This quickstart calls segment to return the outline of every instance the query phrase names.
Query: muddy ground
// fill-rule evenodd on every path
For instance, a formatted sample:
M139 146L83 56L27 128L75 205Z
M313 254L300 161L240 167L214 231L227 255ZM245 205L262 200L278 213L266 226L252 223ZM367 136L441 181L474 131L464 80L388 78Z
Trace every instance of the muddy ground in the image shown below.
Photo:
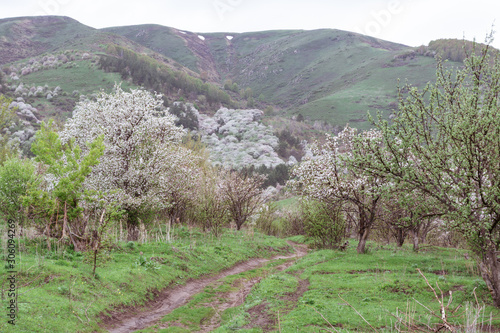
M304 245L288 242L295 248L295 253L288 255L282 255L273 257L268 259L264 258L255 258L236 265L216 275L188 281L185 285L165 289L157 293L155 297L144 306L139 309L134 307L122 309L105 316L101 316L103 323L103 327L113 333L122 333L131 332L151 326L157 323L161 318L189 301L191 297L203 291L205 287L214 282L225 277L257 268L268 262L273 260L299 258L307 254L307 249ZM220 313L226 309L241 305L254 285L260 281L260 277L242 282L238 289L224 297L224 302L212 305L217 313ZM205 324L202 328L201 332L208 332L218 327L219 318L216 314L210 322ZM294 260L292 260L275 267L279 270L285 269L293 264ZM302 293L307 289L307 285L304 281L299 288ZM269 322L262 322L263 327L272 324ZM255 314L260 313L259 309L254 309ZM296 295L291 295L291 297L296 297Z

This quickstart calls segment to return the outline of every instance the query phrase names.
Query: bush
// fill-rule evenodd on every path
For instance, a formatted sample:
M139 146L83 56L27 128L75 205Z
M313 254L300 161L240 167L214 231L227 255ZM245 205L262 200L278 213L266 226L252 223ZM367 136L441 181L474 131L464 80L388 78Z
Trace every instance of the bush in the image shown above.
M329 248L327 249L339 248L339 246L345 237L346 226L346 222L341 209L341 205L335 205L314 201L307 201L302 204L302 209L304 228L306 235L312 239L314 244L318 248Z
M256 221L256 225L259 230L265 234L280 237L287 237L299 235L304 235L304 229L302 212L299 210L294 210L278 211L275 204L271 203L262 207L259 213L259 216Z

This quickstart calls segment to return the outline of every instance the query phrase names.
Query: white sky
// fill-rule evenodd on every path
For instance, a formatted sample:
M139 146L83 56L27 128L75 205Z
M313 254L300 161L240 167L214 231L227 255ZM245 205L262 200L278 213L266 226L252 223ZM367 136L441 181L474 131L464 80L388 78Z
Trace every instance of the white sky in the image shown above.
M195 32L241 32L280 29L305 29L332 28L358 32L387 40L412 46L427 45L429 41L440 38L475 39L479 42L484 42L486 34L490 32L493 25L500 24L500 0L477 0L473 1L455 0L179 0L0 0L0 18L42 15L62 15L71 17L82 23L95 28L152 23L168 26ZM500 48L500 35L497 34L493 46Z

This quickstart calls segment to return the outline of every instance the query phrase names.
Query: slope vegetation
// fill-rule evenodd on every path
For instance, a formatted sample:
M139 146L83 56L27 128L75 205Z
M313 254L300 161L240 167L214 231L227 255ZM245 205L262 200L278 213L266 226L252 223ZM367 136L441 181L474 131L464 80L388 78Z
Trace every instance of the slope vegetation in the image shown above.
M396 94L398 80L408 80L419 87L434 79L436 61L434 55L448 53L450 41L446 43L447 51L443 53L438 43L417 49L346 31L326 29L308 31L300 30L289 30L240 33L196 33L158 25L142 25L95 29L66 17L47 16L17 18L0 20L0 64L10 64L48 53L76 50L102 56L106 54L109 58L105 67L107 71L121 74L122 79L153 89L162 88L165 75L157 73L171 72L176 81L184 81L197 89L186 89L186 84L174 84L178 89L159 89L173 101L181 98L201 105L202 110L211 107L205 100L208 95L218 95L215 103L231 104L227 96L216 88L224 86L227 94L243 106L266 108L267 104L277 107L281 115L300 115L311 121L339 126L344 126L348 121L353 127L370 128L366 113L382 111L387 117L397 105ZM124 58L121 54L132 55L141 62L130 61L131 57ZM459 66L460 62L449 61L451 66ZM454 61L461 58L449 57Z
M339 30L325 29L308 31L298 30L270 31L243 33L195 33L154 25L145 25L104 29L108 31L119 34L173 59L210 80L222 84L229 81L233 84L233 90L262 102L270 103L293 115L301 114L311 120L318 120L341 126L348 122L357 127L365 128L369 127L366 116L367 111L384 111L387 116L396 105L396 91L398 80L409 80L419 87L433 80L435 72L435 60L432 52L419 52L409 47L354 33Z

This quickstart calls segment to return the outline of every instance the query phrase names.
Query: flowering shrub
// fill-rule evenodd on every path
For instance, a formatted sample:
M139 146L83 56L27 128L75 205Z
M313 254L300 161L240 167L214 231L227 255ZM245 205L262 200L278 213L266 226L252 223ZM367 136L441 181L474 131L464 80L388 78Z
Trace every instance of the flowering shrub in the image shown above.
M345 212L353 212L356 216L359 241L357 249L358 253L364 253L367 239L377 216L378 205L381 195L382 178L365 175L357 169L352 167L353 161L353 155L354 141L358 142L356 153L362 154L363 143L380 142L380 133L376 131L369 131L358 134L356 129L347 126L336 136L328 136L325 145L314 144L311 148L311 154L304 157L301 164L292 169L292 174L297 178L289 183L292 189L297 193L310 199L322 202L336 207L342 204L346 208Z
M274 167L284 162L278 155L275 150L278 146L279 139L274 135L271 127L263 125L260 121L263 115L262 111L254 109L246 110L235 110L224 108L220 108L212 118L201 114L199 120L200 124L199 128L202 135L202 140L207 146L210 151L210 157L214 164L237 169L247 166L253 165L257 167L264 165L267 167Z

